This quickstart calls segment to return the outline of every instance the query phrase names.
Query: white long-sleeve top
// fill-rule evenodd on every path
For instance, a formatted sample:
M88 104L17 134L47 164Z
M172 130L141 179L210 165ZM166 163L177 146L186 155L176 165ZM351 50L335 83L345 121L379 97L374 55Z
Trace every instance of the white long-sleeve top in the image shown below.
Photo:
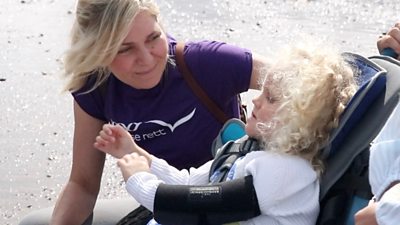
M240 222L241 225L308 225L314 225L316 221L319 211L319 204L318 200L319 192L319 184L316 172L313 169L309 162L299 157L279 154L266 151L255 151L250 153L235 162L233 179L249 175L253 175L253 181L260 208L261 215L247 221ZM208 183L208 177L211 161L196 169L184 170L180 171L169 165L163 159L153 158L151 166L151 173L144 172L136 173L129 178L126 183L126 189L138 202L147 208L152 211L157 188L160 183L188 185L203 185Z
M371 147L369 178L373 194L378 201L376 212L376 218L379 225L395 225L400 224L400 193L395 196L385 196L384 193L391 184L396 181L400 181L400 105L398 105L380 133L377 137L374 144Z

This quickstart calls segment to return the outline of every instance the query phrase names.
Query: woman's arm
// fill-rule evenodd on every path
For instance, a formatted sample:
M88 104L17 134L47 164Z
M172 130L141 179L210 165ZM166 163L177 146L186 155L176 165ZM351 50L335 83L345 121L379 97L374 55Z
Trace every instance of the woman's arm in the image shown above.
M260 83L262 80L263 76L265 76L269 68L267 58L263 56L256 53L252 53L253 63L252 71L251 76L250 85L250 89L253 89L258 90L261 88Z
M92 213L99 191L105 158L105 154L97 150L93 147L93 143L104 122L90 116L85 112L81 108L75 101L74 104L74 108L75 126L73 144L73 156L72 167L69 180L59 197L56 204L51 221L51 224L82 224L88 216Z

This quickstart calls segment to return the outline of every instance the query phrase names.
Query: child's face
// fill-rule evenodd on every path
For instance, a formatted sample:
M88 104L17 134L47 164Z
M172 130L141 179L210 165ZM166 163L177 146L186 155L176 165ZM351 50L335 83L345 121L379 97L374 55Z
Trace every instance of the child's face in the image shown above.
M272 84L272 82L267 80L264 84L262 92L260 95L252 100L254 107L252 112L250 116L247 121L246 127L245 127L247 135L251 137L256 137L260 136L260 132L258 128L257 129L257 124L261 122L262 123L266 124L268 129L270 128L273 129L273 124L272 119L275 113L280 105L280 96L277 87Z

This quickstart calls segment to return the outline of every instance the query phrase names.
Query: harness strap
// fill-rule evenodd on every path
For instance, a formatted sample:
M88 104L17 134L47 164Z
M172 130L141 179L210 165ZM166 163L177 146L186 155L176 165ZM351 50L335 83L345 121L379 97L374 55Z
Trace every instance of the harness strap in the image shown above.
M259 143L256 139L247 137L246 139L242 139L236 142L232 141L227 142L225 145L218 149L213 162L210 168L209 179L211 183L217 183L225 181L229 172L237 159L243 156L252 151L256 151L260 150Z

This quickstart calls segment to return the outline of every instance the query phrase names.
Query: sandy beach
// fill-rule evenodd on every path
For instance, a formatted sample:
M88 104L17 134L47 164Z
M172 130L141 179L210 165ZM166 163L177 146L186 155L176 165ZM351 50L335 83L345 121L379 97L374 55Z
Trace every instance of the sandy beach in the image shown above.
M27 212L46 207L53 206L62 187L68 178L71 167L73 119L72 108L73 100L69 94L61 92L63 86L62 73L62 55L68 45L70 29L73 21L75 0L2 0L0 11L0 69L0 175L0 224L16 224ZM291 41L303 33L315 36L320 36L336 43L342 51L355 52L365 56L376 55L376 39L380 33L387 31L389 27L399 20L400 5L397 0L375 0L371 1L349 0L316 0L312 1L276 0L267 1L263 0L156 0L160 5L164 27L170 34L181 40L199 40L203 39L224 41L248 48L265 55L271 54L279 47ZM113 159L108 158L104 172L100 197L107 199L127 196L123 187L122 179ZM249 103L254 92L244 94L245 101Z

